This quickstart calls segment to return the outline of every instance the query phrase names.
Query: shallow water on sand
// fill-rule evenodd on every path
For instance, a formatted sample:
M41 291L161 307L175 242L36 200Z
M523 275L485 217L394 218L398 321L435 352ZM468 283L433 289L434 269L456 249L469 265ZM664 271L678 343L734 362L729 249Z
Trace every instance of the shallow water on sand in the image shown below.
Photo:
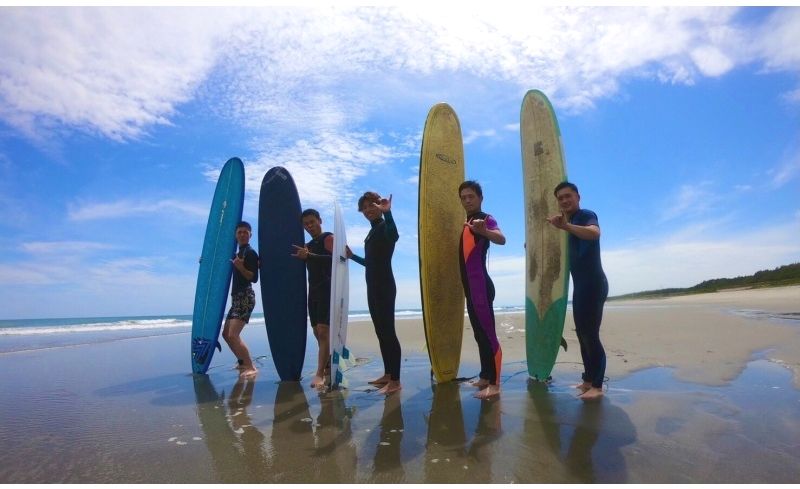
M733 383L722 388L677 382L669 369L655 368L611 381L604 399L590 404L576 400L570 384L577 377L567 365L558 365L552 386L528 382L522 363L504 365L502 398L484 403L471 397L475 389L466 384L431 384L426 356L415 352L403 361L403 390L398 394L380 397L366 382L383 372L379 359L370 359L349 372L349 390L321 394L303 383L276 383L271 361L255 348L261 370L254 382L239 382L229 351L221 354L207 376L189 375L188 336L172 335L0 355L0 371L5 394L0 400L0 482L228 482L466 482L768 482L800 482L800 392L792 387L790 373L777 365L755 358ZM461 375L477 374L476 363L464 363ZM310 350L305 370L314 366Z

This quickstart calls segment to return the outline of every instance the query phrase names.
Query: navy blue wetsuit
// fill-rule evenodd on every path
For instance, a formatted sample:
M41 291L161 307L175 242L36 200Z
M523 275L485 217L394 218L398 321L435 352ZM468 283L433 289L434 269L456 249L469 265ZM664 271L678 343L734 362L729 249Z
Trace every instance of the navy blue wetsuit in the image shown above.
M583 381L592 383L592 387L601 388L605 376L606 360L605 352L599 336L599 331L602 319L603 307L608 295L608 283L602 267L601 261L599 240L583 240L570 233L568 237L570 270L574 287L572 304L574 320L584 366ZM571 224L582 226L594 225L599 226L597 216L594 212L586 209L579 209L570 219Z
M325 239L333 233L325 232L305 244L310 253L306 261L308 273L308 309L310 321L312 326L319 324L330 325L330 306L332 253L325 248Z
M365 274L367 290L368 307L378 339L385 370L392 380L400 381L401 349L395 328L395 315L396 285L392 269L391 263L396 241L400 238L390 211L383 214L383 218L379 218L371 222L371 229L365 240L365 255L364 259L353 254L352 259L365 266Z

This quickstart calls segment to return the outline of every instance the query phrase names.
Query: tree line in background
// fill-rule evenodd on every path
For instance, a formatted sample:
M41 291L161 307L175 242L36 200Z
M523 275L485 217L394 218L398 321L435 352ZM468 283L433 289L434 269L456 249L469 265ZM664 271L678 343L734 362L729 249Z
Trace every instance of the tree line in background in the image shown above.
M715 292L728 289L746 288L776 287L800 284L800 262L782 266L770 270L762 270L751 275L732 278L722 278L707 280L688 288L671 288L633 293L613 297L609 300L641 298L658 298L681 295Z

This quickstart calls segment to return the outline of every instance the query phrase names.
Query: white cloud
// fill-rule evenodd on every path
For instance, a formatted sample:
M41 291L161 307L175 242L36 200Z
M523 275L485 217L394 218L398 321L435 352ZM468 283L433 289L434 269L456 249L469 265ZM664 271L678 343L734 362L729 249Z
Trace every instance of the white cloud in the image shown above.
M71 221L82 221L106 219L116 219L124 217L139 216L157 213L169 214L176 213L199 219L208 217L208 207L197 203L171 199L167 199L155 201L134 201L125 199L113 202L84 204L73 204L69 206L68 217Z
M463 138L463 144L465 145L469 144L473 142L479 138L484 137L490 138L496 135L496 131L493 129L487 129L489 130L480 131L472 130L467 133Z
M675 237L652 242L643 242L633 246L602 251L603 265L609 279L612 294L616 295L633 292L675 287L689 287L708 279L732 277L751 274L759 270L773 268L800 260L800 245L796 239L800 234L800 220L788 224L755 230L739 236L723 238L705 233L676 233Z
M448 6L430 6L426 8L333 8L302 9L182 8L76 8L4 9L0 22L0 116L26 134L61 124L119 139L138 137L152 124L167 124L180 105L198 95L217 101L217 111L250 126L308 132L325 131L344 126L348 131L371 115L376 83L397 82L404 75L463 72L482 78L512 82L523 88L540 87L566 109L590 108L596 99L613 94L625 76L652 76L688 84L698 75L718 76L742 62L763 57L768 69L798 70L798 11L784 8L771 15L763 28L749 31L735 23L736 8L530 8L471 5L455 12ZM758 45L749 51L733 47L752 44L757 39Z
M703 214L713 207L719 201L719 197L716 193L711 191L712 183L708 181L682 185L670 198L661 214L661 221L664 222L678 218L695 217Z
M303 207L323 206L329 208L336 199L341 202L352 201L356 196L351 189L351 184L356 180L383 165L407 157L408 153L381 141L378 135L373 133L348 133L326 132L316 137L296 140L291 145L264 147L254 162L245 162L247 179L246 186L248 192L254 196L258 195L264 174L273 166L283 166L290 172L297 186ZM218 177L218 168L206 172L207 177L214 180Z
M771 184L773 188L779 188L785 185L799 175L800 175L800 155L795 153L788 158L776 167L768 172L772 179Z
M732 69L734 65L733 61L729 58L717 48L713 46L702 46L691 51L690 56L695 64L703 75L711 77L717 77L722 75Z
M751 48L756 56L763 58L766 69L780 71L800 71L800 8L781 8L772 13L763 25L761 25L752 40L754 44Z
M96 251L114 249L113 245L102 243L82 241L51 241L49 242L28 242L21 245L22 250L33 255L67 254L82 253L86 253Z
M29 137L62 125L120 140L137 137L153 124L167 124L179 104L191 99L196 88L214 65L231 17L236 10L125 8L3 8L0 22L0 117Z

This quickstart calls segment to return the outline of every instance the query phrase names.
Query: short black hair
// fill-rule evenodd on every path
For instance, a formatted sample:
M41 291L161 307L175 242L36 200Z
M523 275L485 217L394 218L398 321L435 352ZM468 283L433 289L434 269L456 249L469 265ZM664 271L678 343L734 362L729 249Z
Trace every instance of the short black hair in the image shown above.
M305 210L304 210L301 215L301 220L307 216L313 216L317 218L317 219L321 221L321 218L319 213L316 209L310 208Z
M248 222L244 221L240 221L237 225L236 229L238 230L240 228L245 228L249 231L252 232L252 228L250 224Z
M459 195L465 189L470 188L475 192L477 196L482 198L482 190L481 185L476 181L472 180L468 180L459 185Z
M557 193L561 190L565 188L569 188L575 192L576 194L580 195L578 189L576 185L568 181L563 181L555 187L554 192L554 196L557 196Z
M359 198L358 203L358 210L361 211L365 203L371 204L372 203L378 203L382 200L378 193L371 191L367 191Z

